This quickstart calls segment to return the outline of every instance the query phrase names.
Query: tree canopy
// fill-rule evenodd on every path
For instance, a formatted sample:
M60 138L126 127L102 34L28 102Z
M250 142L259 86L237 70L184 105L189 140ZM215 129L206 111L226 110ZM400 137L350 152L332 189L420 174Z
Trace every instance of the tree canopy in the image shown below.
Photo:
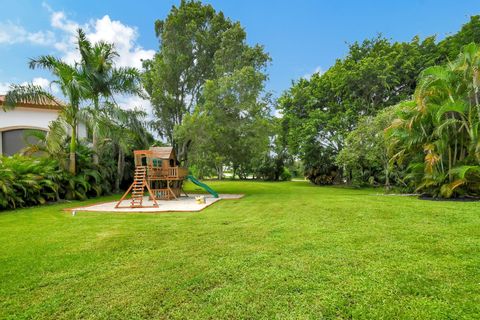
M270 58L260 45L249 45L246 41L247 34L239 22L233 22L211 6L195 1L182 1L178 7L173 7L165 20L158 20L155 24L155 29L160 42L159 51L152 60L146 61L143 82L152 103L156 119L155 126L159 134L175 147L180 160L191 165L203 166L209 162L211 168L221 175L221 167L230 165L240 173L254 155L268 144L268 131L262 130L268 121L268 107L265 102L264 83L267 77L265 70ZM261 147L257 144L261 141L267 141ZM192 155L191 160L188 155L191 150ZM255 147L261 148L253 151Z
M433 36L422 40L416 36L409 42L392 42L380 35L372 39L354 43L349 46L349 51L345 58L337 60L335 64L323 74L315 74L309 79L300 79L278 99L278 107L283 115L283 125L290 152L300 157L304 161L307 178L316 183L332 183L343 179L343 168L337 165L336 158L345 145L345 140L349 133L358 126L358 122L362 117L375 116L380 110L411 98L418 84L417 79L422 70L435 65L444 64L459 53L462 47L472 41L479 41L476 31L480 26L479 17L472 17L470 21L456 34L437 42Z

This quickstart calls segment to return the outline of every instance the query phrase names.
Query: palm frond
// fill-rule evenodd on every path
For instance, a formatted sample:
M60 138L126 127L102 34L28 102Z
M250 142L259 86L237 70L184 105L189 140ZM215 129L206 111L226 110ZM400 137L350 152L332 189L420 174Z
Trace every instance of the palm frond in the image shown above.
M22 103L50 105L54 104L56 105L60 105L56 100L54 96L39 86L34 84L20 85L14 85L16 84L10 86L10 90L6 93L5 102L3 106L4 110L12 109L17 105Z

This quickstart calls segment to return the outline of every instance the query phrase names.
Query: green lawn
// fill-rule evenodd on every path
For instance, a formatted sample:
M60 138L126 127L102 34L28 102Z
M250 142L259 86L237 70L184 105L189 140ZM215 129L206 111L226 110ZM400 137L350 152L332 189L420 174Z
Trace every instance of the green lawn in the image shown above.
M480 204L424 201L408 197L378 196L377 191L313 186L305 182L275 183L247 182L209 182L213 188L224 193L247 193L243 199L221 201L199 213L126 214L80 212L74 217L61 209L80 205L76 202L0 213L0 318L122 318L126 319L145 318L197 318L202 319L271 318L438 319L478 318L480 314ZM114 197L88 201L105 201Z

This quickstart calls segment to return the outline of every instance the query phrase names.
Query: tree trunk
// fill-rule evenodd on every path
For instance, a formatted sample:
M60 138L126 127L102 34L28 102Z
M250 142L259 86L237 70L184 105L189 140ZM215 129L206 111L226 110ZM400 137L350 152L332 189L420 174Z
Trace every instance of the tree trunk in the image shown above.
M98 131L97 126L93 126L92 141L93 154L92 159L94 164L97 165L99 164L98 145ZM94 108L96 114L98 111L99 104L98 97L94 98Z
M480 122L480 111L478 95L478 90L479 89L475 88L474 93L475 102L477 111L478 119ZM477 78L478 71L475 71L473 77L473 83L475 83L475 79Z
M92 159L94 164L97 165L99 164L98 147L98 135L96 127L93 128L92 144L93 154Z
M450 145L448 148L448 176L449 182L452 182L452 175L451 171L452 167L452 151Z
M216 169L217 171L217 176L218 180L222 180L223 178L223 165L219 165L219 167L218 165Z
M124 167L124 154L122 149L120 147L118 152L117 169L117 174L115 180L114 192L117 193L120 191L120 184L123 179Z
M77 140L77 127L76 123L72 126L71 131L71 135L69 161L69 172L73 175L77 174L76 173L76 160Z
M389 165L388 160L386 160L385 167L385 189L388 190L390 189L390 185L389 172Z

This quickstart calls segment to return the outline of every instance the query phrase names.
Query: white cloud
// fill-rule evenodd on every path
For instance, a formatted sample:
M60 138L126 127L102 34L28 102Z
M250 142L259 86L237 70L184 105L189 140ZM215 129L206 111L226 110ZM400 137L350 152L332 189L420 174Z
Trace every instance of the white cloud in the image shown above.
M117 104L124 109L128 109L132 110L136 108L142 110L146 112L150 115L152 114L152 108L151 104L149 100L145 100L138 96L116 96L118 97L115 97Z
M29 82L26 81L21 83L21 85L33 84L39 86L43 89L49 92L56 94L60 92L59 87L55 84L51 84L51 81L45 78L39 77L35 77L37 78L34 78ZM0 94L5 94L9 91L10 87L11 84L6 82L0 82Z
M33 78L32 81L28 82L23 82L22 85L26 85L26 84L30 83L37 86L41 86L40 87L48 92L53 92L51 93L58 94L60 91L59 86L53 83L52 85L51 81L45 78L39 77L35 77L37 78Z
M0 22L0 43L5 44L9 44L28 43L38 45L45 45L43 46L52 45L55 41L55 37L53 31L44 31L30 32L26 30L23 26L14 23L10 21Z
M134 67L140 69L142 66L142 60L150 59L155 55L155 50L147 50L143 48L136 42L139 36L138 31L135 27L128 26L116 20L112 20L107 14L100 19L92 20L84 24L81 24L69 19L65 13L61 11L55 11L45 4L44 5L51 14L51 26L56 29L62 32L62 40L55 44L55 48L64 55L61 58L67 62L72 63L80 59L76 45L77 28L82 28L86 34L87 38L94 43L103 41L114 44L115 48L119 55L116 59L117 66L126 67ZM150 115L152 114L152 107L150 101L141 98L137 96L117 96L115 98L120 107L127 109L139 108L145 111Z
M53 46L62 56L61 58L68 63L72 63L79 60L80 56L76 47L76 41L77 29L82 28L85 32L88 39L93 42L104 41L114 44L119 56L116 62L118 66L141 68L143 60L152 58L156 54L154 50L145 49L137 43L139 35L137 28L123 24L121 21L111 19L110 16L106 15L99 19L93 19L84 23L80 23L70 19L64 11L54 11L45 1L42 5L50 14L50 24L52 29L44 31L30 32L21 25L10 21L0 22L0 44L9 44L28 43L36 45Z
M276 118L283 118L283 113L281 112L282 111L274 108L273 111L273 116Z
M49 80L45 78L37 77L32 80L32 84L42 87L44 89L48 89L50 85L50 81Z
M80 60L77 47L77 29L82 28L91 42L105 41L114 44L115 48L119 55L116 59L116 66L142 68L142 60L153 58L155 50L145 49L137 43L139 35L137 28L123 24L120 20L112 20L108 14L99 19L92 19L84 23L80 23L69 18L65 11L56 11L44 2L43 6L50 14L50 22L51 30L34 32L29 32L22 26L8 21L0 24L0 44L29 43L39 45L49 45L59 53L61 59L69 63L73 63ZM150 102L139 97L129 96L120 96L116 98L120 106L127 109L138 107L151 114L152 108ZM61 92L56 84L51 85L48 79L38 77L30 81L55 94ZM8 92L10 83L0 83L0 94Z
M137 29L124 25L119 21L111 20L109 16L106 15L102 18L96 20L93 24L93 32L87 34L88 39L93 42L104 41L111 43L114 43L116 49L119 54L117 62L119 66L128 66L138 68L142 68L142 60L150 59L154 56L155 52L154 50L146 50L139 46L135 43L138 37L138 33Z
M311 80L309 79L315 74L323 75L322 74L324 73L323 69L319 66L317 66L314 70L313 72L309 73L306 74L301 77L305 79L307 80Z
M80 57L77 51L76 44L77 29L81 28L85 31L87 38L94 43L101 41L115 44L115 48L119 55L116 62L118 66L142 68L142 60L151 59L155 55L155 50L146 50L136 43L139 36L138 31L135 27L128 26L116 20L112 20L107 14L100 19L91 20L86 23L82 24L69 19L63 11L55 11L45 3L43 5L51 14L50 21L52 27L62 33L61 40L55 43L55 48L63 54L62 59L70 63L78 61Z
M0 82L0 94L2 95L6 94L9 89L10 85L10 83Z

